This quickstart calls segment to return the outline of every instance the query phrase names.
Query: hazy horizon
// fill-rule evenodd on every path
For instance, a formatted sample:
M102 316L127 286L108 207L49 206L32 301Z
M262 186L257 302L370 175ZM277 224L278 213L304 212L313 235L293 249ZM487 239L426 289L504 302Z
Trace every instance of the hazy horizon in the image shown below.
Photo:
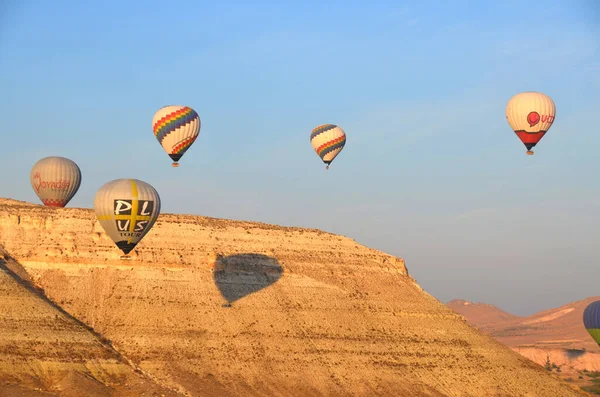
M589 0L527 4L511 0L501 4L461 1L444 4L424 1L398 7L389 1L364 5L346 2L305 2L295 5L271 2L212 4L147 2L144 8L108 0L102 4L5 2L0 7L0 84L5 154L1 157L0 196L40 203L29 183L29 172L36 161L47 156L65 156L76 162L82 170L81 188L68 206L92 208L97 188L115 178L137 178L152 184L161 195L163 211L322 229L354 238L357 242L406 259L407 268L425 290L443 302L458 299L489 303L515 315L526 315L599 294L593 275L597 274L600 210L598 131L593 121L600 109L600 6ZM557 110L554 125L529 156L505 119L506 101L521 91L540 91L553 98ZM198 111L202 124L199 137L175 168L152 134L151 120L155 111L168 104L188 105ZM347 145L327 172L308 142L311 129L326 122L340 125L347 134Z

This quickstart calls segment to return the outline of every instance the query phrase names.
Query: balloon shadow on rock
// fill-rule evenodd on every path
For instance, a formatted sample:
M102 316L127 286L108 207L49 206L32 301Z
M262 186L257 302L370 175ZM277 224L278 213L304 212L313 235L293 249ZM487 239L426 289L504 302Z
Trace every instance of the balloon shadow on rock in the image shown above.
M227 302L223 307L231 307L232 303L246 296L261 290L273 284L279 280L283 273L283 269L279 263L275 258L260 254L252 253L245 253L226 256L218 255L215 261L214 276L214 281L220 292Z
M569 359L576 359L587 353L587 351L582 349L566 349L566 352Z

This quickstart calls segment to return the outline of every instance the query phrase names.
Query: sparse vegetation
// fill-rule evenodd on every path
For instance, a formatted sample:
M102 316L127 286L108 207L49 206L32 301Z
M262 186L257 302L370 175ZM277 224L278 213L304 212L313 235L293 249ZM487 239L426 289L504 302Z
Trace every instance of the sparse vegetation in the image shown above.
M593 384L589 385L581 386L580 388L585 391L594 395L600 395L600 371L589 371L585 369L581 372L585 372L590 379ZM578 379L585 379L581 374Z
M548 354L544 366L544 368L549 371L556 370L557 373L563 372L561 366L562 368L562 365L558 365L555 363L550 361L549 356Z
M546 370L551 371L552 371L552 365L549 358L549 355L547 355L547 359L544 366Z
M581 386L580 388L585 391L592 394L596 395L600 395L600 384L593 384L595 385Z

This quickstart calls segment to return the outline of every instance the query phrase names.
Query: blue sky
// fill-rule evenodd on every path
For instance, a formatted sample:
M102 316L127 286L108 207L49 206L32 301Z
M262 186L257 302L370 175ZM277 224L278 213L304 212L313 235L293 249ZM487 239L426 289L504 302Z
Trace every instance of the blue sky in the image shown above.
M446 1L380 2L169 2L78 2L12 1L0 4L0 111L3 154L0 158L0 196L40 203L29 184L29 170L38 159L55 154L76 160L83 172L82 186L68 206L92 208L95 191L108 180L126 177L141 179L153 185L161 194L163 211L317 228L355 238L358 242L404 258L410 272L427 291L444 302L456 298L492 303L512 313L524 315L598 294L600 224L600 165L598 123L600 115L600 6L592 0L529 2ZM504 113L507 100L520 91L541 91L552 97L558 109L554 125L530 155L507 124ZM192 106L203 120L200 136L175 168L152 134L151 122L154 112L168 103ZM347 145L328 172L308 143L313 127L325 123L339 124L347 133Z

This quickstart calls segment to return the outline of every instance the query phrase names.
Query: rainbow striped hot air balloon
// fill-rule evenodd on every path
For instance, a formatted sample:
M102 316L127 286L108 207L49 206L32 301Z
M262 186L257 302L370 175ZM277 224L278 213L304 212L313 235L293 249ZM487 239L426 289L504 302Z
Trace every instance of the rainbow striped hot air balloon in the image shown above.
M192 108L186 106L170 105L160 109L155 113L152 121L154 134L156 138L173 161L172 167L178 167L178 162L184 154L194 142L199 134L201 124L199 116Z
M584 326L588 332L600 347L600 299L599 301L595 301L589 304L584 311L583 318Z
M346 135L342 128L332 124L325 124L317 127L312 130L310 138L312 147L321 159L326 165L326 169L329 169L330 164L342 150L344 148L346 141Z

